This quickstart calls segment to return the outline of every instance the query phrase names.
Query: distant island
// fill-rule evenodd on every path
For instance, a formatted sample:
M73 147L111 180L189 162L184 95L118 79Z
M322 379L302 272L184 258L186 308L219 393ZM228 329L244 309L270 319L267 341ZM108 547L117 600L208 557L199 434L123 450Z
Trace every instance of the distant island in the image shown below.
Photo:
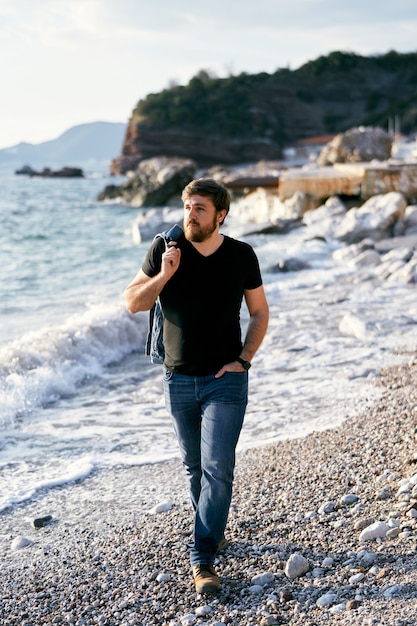
M31 166L26 165L21 168L15 171L15 175L26 175L30 177L39 176L39 177L56 178L79 178L84 176L83 170L81 168L71 167L67 166L57 170L52 170L46 166L43 170L39 171L34 170Z
M14 146L0 150L0 165L9 165L21 168L24 164L28 164L35 169L46 168L57 170L69 165L82 168L89 162L102 164L108 168L111 161L121 151L127 124L123 123L102 122L98 121L74 126L55 139L38 144L20 143Z

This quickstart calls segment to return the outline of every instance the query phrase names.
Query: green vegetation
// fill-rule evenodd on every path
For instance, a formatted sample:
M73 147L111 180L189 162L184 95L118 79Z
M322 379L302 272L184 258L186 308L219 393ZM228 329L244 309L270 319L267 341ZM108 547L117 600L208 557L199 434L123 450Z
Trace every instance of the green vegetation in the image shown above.
M158 93L149 95L138 103L132 115L131 122L160 130L173 129L188 133L199 130L200 134L212 133L230 138L257 138L281 143L321 134L340 132L357 125L379 125L387 129L388 117L400 116L402 132L416 131L417 53L402 54L392 51L380 56L364 57L351 53L338 51L309 62L296 70L281 69L272 74L262 73L254 75L242 74L219 79L203 69L184 86L175 85Z
M358 126L378 126L387 130L395 118L397 131L409 134L417 131L417 52L404 54L391 51L383 55L365 57L349 52L337 51L308 62L296 70L282 68L271 74L265 72L253 75L245 73L220 79L207 70L201 70L184 86L174 83L159 93L150 94L139 102L133 111L121 156L114 161L113 172L123 173L135 167L140 160L154 156L180 156L193 159L200 165L249 162L281 158L283 148L310 137L340 133Z

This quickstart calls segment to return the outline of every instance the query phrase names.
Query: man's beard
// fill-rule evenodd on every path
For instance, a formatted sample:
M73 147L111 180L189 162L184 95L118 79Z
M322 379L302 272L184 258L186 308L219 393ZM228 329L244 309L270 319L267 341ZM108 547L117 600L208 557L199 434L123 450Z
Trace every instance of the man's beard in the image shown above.
M200 243L206 241L215 231L217 227L217 216L215 216L212 223L204 227L199 226L197 223L190 221L185 222L185 236L188 241L193 242Z

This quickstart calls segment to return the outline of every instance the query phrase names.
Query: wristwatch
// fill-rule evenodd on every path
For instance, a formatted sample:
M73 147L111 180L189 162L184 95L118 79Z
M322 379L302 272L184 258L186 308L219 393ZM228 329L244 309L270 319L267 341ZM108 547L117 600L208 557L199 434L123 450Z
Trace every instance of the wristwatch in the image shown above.
M240 357L239 357L235 360L239 362L246 371L250 369L251 365L251 364L249 361L245 360Z

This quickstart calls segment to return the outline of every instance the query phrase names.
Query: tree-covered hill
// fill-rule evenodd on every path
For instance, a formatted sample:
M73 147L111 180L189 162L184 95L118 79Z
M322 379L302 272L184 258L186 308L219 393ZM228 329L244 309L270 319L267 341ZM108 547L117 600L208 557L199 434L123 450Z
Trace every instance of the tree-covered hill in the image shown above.
M145 157L165 155L185 156L195 159L199 164L232 163L280 157L282 148L309 137L341 132L358 125L387 127L389 120L395 118L400 121L402 131L407 133L417 130L417 53L402 54L392 51L383 55L366 57L346 52L334 52L307 63L295 70L279 69L275 73L243 74L217 79L203 69L184 86L173 86L158 93L150 94L138 103L131 115L121 157L115 161L115 170L124 171Z

